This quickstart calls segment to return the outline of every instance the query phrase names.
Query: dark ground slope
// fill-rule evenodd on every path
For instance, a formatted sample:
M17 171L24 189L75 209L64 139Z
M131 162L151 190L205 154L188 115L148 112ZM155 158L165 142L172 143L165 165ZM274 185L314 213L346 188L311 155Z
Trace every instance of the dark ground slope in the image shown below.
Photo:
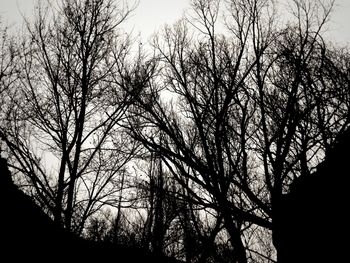
M279 263L312 262L349 262L350 255L349 252L349 227L350 221L349 213L350 187L349 183L350 173L350 130L347 130L337 141L326 155L325 161L318 166L316 172L310 175L298 178L292 186L289 194L285 195L279 211L280 223L277 230L278 242L280 246Z
M176 262L175 260L163 257L159 258L143 250L123 247L110 244L92 242L79 238L59 227L25 194L12 183L11 176L5 159L0 158L0 200L1 204L0 219L0 262L106 262L166 262Z

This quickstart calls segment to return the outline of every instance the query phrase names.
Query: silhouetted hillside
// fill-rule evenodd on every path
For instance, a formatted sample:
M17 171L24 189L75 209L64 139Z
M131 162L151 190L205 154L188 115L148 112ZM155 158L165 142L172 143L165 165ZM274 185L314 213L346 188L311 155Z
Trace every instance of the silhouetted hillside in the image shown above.
M0 223L1 227L1 262L23 262L24 260L28 262L42 261L49 262L53 261L58 262L63 261L68 262L75 261L79 262L97 260L100 262L104 261L113 262L177 262L168 258L159 258L144 250L122 247L111 244L99 243L85 240L69 233L55 224L31 199L31 198L18 189L12 182L10 173L7 167L6 160L2 158L0 160L0 196L2 204L1 219Z
M316 172L308 176L298 178L293 184L289 194L285 195L284 200L282 201L279 213L280 217L280 225L276 232L281 250L280 259L279 263L306 262L340 262L347 257L347 251L344 246L349 242L346 240L349 230L349 205L348 201L349 185L349 167L350 156L348 152L350 147L350 129L339 138L335 145L326 155L325 161L320 164Z

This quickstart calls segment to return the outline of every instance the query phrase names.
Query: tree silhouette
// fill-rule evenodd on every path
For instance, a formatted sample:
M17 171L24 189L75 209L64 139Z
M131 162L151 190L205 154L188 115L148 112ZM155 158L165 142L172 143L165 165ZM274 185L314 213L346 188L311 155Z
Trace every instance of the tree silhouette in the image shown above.
M126 86L125 81L121 76L122 72L132 70L132 64L127 64L130 44L127 36L119 31L118 27L124 21L131 11L128 7L116 6L110 1L61 1L59 6L37 7L34 22L27 22L27 37L21 45L20 61L17 66L21 72L20 79L16 86L17 92L17 104L11 116L11 122L1 130L2 137L15 160L14 166L27 176L26 180L33 188L40 203L53 217L58 224L62 224L68 229L81 233L87 219L115 196L119 190L117 181L123 170L124 163L128 162L137 148L136 144L128 140L117 125L124 117L124 113L137 93L132 86Z
M152 49L133 48L130 37L119 28L133 9L126 6L114 5L112 0L63 0L56 5L37 8L34 22L26 21L26 35L15 40L8 36L5 28L0 47L0 100L2 104L0 126L1 151L6 153L15 184L21 187L54 220L55 224L42 212L42 217L52 231L64 231L62 242L73 232L86 237L90 242L73 236L72 243L82 248L100 246L108 252L110 247L149 250L159 258L170 255L189 263L220 262L295 262L333 260L343 254L336 251L342 246L325 242L322 233L329 239L339 240L340 236L333 231L333 225L343 224L346 188L346 149L349 145L350 59L348 51L332 45L322 37L335 1L292 0L287 24L277 19L282 12L273 0L193 0L188 14L172 26L167 26L151 40ZM19 190L7 179L1 178L16 197Z
M139 98L136 110L130 113L130 131L132 136L144 144L149 150L159 153L176 180L191 194L190 202L215 210L215 217L223 216L223 223L231 244L233 262L247 262L247 251L255 251L248 247L248 237L252 235L257 226L271 232L274 237L277 212L284 193L288 192L290 184L298 177L307 176L318 164L338 133L345 129L348 123L348 93L349 81L347 56L327 46L321 35L322 29L333 6L333 2L312 3L308 1L295 1L295 23L280 29L276 24L273 5L266 1L227 1L229 13L225 21L229 34L223 35L217 32L215 25L219 15L220 7L218 1L198 1L193 4L195 16L192 20L183 20L172 28L168 27L164 30L163 35L156 38L154 44L161 74L149 83L149 91L157 99L151 102ZM157 143L158 129L164 134L163 144ZM164 90L173 96L172 100L160 96ZM279 243L274 240L275 246L279 255ZM192 34L188 25L192 25L196 31Z

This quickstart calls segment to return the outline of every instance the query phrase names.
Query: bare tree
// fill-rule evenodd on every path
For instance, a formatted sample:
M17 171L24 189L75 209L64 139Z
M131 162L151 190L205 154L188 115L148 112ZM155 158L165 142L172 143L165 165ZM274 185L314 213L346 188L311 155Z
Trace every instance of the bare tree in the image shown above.
M199 43L192 44L187 27L184 21L180 22L174 29L165 29L164 45L161 41L155 43L161 57L161 61L164 65L163 87L173 93L178 101L178 105L174 106L166 105L159 101L154 102L151 108L148 103L140 102L147 112L147 117L137 123L150 122L149 126L154 125L161 129L167 136L164 146L158 144L154 139L152 130L133 128L134 136L151 148L160 152L169 168L181 183L185 185L184 180L190 179L199 190L189 189L194 201L218 210L223 215L225 227L229 233L234 250L232 255L239 262L246 262L244 245L241 239L241 227L243 221L257 221L262 225L269 227L269 221L252 213L247 213L243 207L250 207L241 195L241 191L234 182L244 178L240 168L242 160L247 163L244 142L246 136L243 132L249 132L246 126L254 111L252 100L247 89L246 80L252 70L256 59L246 61L242 54L248 51L248 45L244 35L250 32L249 24L253 23L256 14L243 13L242 16L248 17L246 24L240 28L243 32L237 39L239 45L231 44L222 36L215 33L215 23L219 13L218 1L194 1L194 7L199 21L196 25L202 33ZM229 128L233 129L229 133L225 133ZM173 110L166 110L167 106ZM206 194L209 201L205 201Z
M262 229L268 233L272 233L279 219L275 217L281 199L295 178L309 174L322 159L323 153L332 142L334 135L346 128L348 123L348 59L346 54L331 50L322 39L322 29L328 18L334 1L294 1L295 21L283 27L276 20L276 11L273 1L226 1L225 23L228 34L219 34L216 25L220 15L220 1L193 1L194 16L190 19L180 21L172 28L165 28L162 38L158 35L154 44L161 73L150 80L148 89L153 98L151 102L141 96L130 113L130 134L152 151L158 152L178 183L187 191L193 204L213 209L223 217L223 224L231 241L233 262L247 262L247 252L259 252L246 239L250 234ZM254 253L262 259L273 261L271 250L267 249L268 255ZM159 144L157 140L160 131L164 136L163 144ZM275 246L278 251L278 242L274 236Z
M81 232L87 219L104 205L109 204L115 199L119 190L118 178L125 165L137 149L137 145L129 140L117 125L123 120L125 111L139 92L121 76L126 72L133 72L133 68L138 62L138 57L133 64L128 59L131 47L129 36L120 29L120 25L132 11L129 7L113 1L91 0L63 0L57 5L37 6L34 23L27 22L27 39L22 43L21 82L16 84L21 96L17 103L18 112L11 116L12 124L6 131L2 129L2 137L15 159L14 167L27 176L27 180L41 205L51 214L56 222L63 225L68 229Z
M348 59L342 50L329 47L322 37L322 30L329 16L334 2L293 1L295 5L295 17L296 23L288 26L280 31L277 38L258 61L254 77L256 86L257 109L256 130L253 146L257 146L256 161L260 165L263 178L262 182L269 194L269 215L273 224L273 241L278 253L279 247L279 238L275 230L281 222L277 215L281 208L281 201L295 179L301 176L308 176L322 160L325 153L334 142L334 138L348 126L349 102L349 94L347 88L349 84ZM263 41L258 33L254 43L254 52L260 54L259 42Z
M278 257L280 242L276 229L280 226L281 202L296 178L308 176L322 160L337 136L349 126L349 79L350 57L347 51L332 47L322 38L322 31L333 7L334 1L293 0L292 19L287 25L281 25L277 19L277 10L273 0L193 0L189 15L153 38L154 56L147 60L145 54L132 48L129 37L118 28L132 9L114 5L111 0L62 0L61 5L38 8L35 23L27 23L28 35L17 54L10 41L3 39L0 90L7 103L0 129L0 136L10 155L12 168L26 177L19 177L43 208L60 224L81 234L89 217L91 235L100 240L114 231L133 244L143 244L159 254L169 253L191 262L221 261L228 256L231 262L274 262ZM92 216L105 205L114 206L118 210L112 225ZM137 153L149 169L144 180L138 177L138 170L129 171L127 165ZM137 216L126 217L126 211L136 212ZM130 56L136 50L137 57Z

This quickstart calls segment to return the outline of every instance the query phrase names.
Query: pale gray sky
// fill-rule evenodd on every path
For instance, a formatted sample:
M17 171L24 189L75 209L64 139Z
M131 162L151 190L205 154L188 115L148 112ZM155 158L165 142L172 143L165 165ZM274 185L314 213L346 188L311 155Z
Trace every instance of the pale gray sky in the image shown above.
M165 23L171 24L181 17L185 9L189 7L190 0L139 0L139 4L137 8L128 19L127 24L128 28L133 28L134 33L138 34L140 32L142 36L147 38L149 36L155 31L160 29ZM2 17L3 22L10 25L22 23L22 13L30 17L33 12L33 8L35 4L36 0L0 0L0 17ZM133 0L129 0L130 6Z
M139 5L128 21L128 27L133 27L135 34L141 33L142 38L148 38L154 31L158 30L166 23L171 24L180 18L186 8L189 7L190 0L139 0ZM336 5L331 22L328 26L329 30L328 35L331 40L339 43L340 44L350 44L350 0L337 0ZM2 17L2 21L8 24L21 24L22 22L21 12L28 16L32 15L32 12L35 0L0 0L0 17Z
M350 0L338 0L335 7L330 24L329 25L330 30L329 34L331 38L332 42L333 41L350 45Z

